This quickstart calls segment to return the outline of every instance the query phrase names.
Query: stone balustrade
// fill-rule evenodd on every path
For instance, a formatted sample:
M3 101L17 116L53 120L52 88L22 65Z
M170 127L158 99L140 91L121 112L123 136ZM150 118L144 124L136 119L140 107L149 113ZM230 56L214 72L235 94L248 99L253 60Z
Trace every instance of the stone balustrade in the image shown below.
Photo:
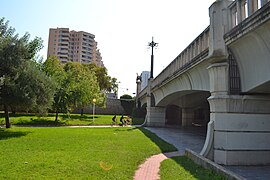
M250 16L256 11L269 2L270 0L235 0L229 7L230 10L229 13L230 18L228 19L230 20L229 25L230 25L229 29L231 29L240 23L245 19Z
M224 35L224 38L226 45L230 44L242 36L243 36L253 29L258 27L270 19L270 0L267 1L263 1L267 4L265 4L255 12L247 18L242 21L236 26L234 27L228 32ZM232 5L231 7L233 7Z

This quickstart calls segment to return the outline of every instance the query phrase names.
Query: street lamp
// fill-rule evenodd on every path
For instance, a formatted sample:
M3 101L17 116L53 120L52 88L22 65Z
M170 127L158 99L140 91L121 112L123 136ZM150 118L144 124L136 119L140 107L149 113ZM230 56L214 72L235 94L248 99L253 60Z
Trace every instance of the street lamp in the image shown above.
M94 119L95 111L95 107L96 99L94 97L93 102L93 122L94 124Z
M152 38L152 42L151 42L147 45L150 46L152 48L151 61L151 69L150 78L153 78L153 71L154 57L153 51L154 47L155 47L159 44L157 43L155 43L153 39L153 36Z

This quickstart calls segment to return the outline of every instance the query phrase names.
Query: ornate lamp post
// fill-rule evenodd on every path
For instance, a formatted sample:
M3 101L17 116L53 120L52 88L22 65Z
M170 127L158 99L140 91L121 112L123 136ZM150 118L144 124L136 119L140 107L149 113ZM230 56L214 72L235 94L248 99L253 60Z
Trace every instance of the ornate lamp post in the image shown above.
M96 99L94 97L93 102L93 122L94 124L94 119L95 111L95 107Z
M151 61L151 67L150 78L153 78L153 72L154 58L153 50L155 46L156 47L158 44L159 43L155 43L153 39L153 36L152 38L152 42L151 42L147 45L150 46L152 48Z

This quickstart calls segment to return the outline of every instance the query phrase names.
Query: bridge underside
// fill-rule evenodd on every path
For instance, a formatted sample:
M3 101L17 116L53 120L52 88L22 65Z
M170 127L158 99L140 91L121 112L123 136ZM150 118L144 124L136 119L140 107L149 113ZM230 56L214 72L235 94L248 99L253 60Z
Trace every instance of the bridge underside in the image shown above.
M192 67L181 72L172 73L172 77L166 77L164 81L158 81L152 80L154 85L150 83L149 90L144 97L147 104L146 126L161 126L170 125L186 127L195 125L204 127L208 123L208 129L205 144L201 154L217 163L227 165L263 165L270 164L270 57L270 10L270 2L267 3L262 14L257 13L257 19L252 16L255 20L248 20L225 35L224 30L227 28L229 20L226 14L231 1L224 0L216 2L210 7L209 48L208 56L199 63L194 63ZM232 66L230 57L234 56L236 66ZM237 66L237 71L231 70ZM249 5L253 1L248 1ZM262 23L258 25L255 23Z
M241 84L242 92L247 93L266 93L270 94L270 69L269 71L270 65L270 19L268 22L262 25L250 32L241 37L230 44L228 46L232 51L238 64L241 80Z
M167 96L160 101L157 105L151 108L152 115L155 114L156 119L152 116L151 120L147 122L147 126L158 126L160 127L174 125L172 126L185 127L194 126L206 128L207 124L210 119L210 108L207 99L210 95L210 93L206 91L201 91L195 90L197 91L188 90L190 91L182 91L176 92ZM140 109L146 111L147 107L147 103L141 104L140 100ZM148 109L148 115L149 113L149 108Z

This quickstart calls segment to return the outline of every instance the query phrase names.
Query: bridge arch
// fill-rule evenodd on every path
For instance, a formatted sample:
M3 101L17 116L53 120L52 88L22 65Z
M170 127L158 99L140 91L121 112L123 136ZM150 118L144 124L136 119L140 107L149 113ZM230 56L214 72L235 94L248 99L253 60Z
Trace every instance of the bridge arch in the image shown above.
M209 76L207 68L208 67L208 63L204 62L205 63L198 64L187 71L184 72L180 74L172 80L160 87L155 89L152 92L155 98L155 105L159 106L163 104L161 102L164 98L168 96L172 96L173 94L180 95L180 97L183 92L183 95L191 93L197 91L205 91L209 92L209 86L210 88L209 81Z
M206 125L210 120L210 107L207 99L210 95L210 92L206 91L193 91L189 90L191 91L184 91L176 92L165 97L157 104L160 107L165 107L166 110L165 115L165 125L188 126L206 126Z
M270 68L270 63L269 59L270 55L270 22L269 22L262 25L231 43L227 45L233 53L239 66L240 75L241 79L241 88L244 93L270 93L270 81L269 79L270 75L269 66Z

